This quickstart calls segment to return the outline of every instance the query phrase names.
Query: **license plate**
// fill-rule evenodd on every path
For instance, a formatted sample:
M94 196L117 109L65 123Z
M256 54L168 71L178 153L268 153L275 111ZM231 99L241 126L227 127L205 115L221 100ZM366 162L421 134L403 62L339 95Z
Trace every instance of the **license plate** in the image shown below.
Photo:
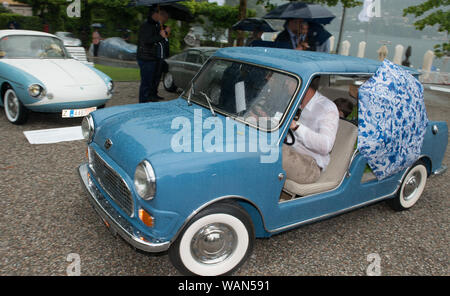
M92 108L78 109L66 109L62 110L62 118L71 118L82 117L86 116L97 109L96 107L90 107Z

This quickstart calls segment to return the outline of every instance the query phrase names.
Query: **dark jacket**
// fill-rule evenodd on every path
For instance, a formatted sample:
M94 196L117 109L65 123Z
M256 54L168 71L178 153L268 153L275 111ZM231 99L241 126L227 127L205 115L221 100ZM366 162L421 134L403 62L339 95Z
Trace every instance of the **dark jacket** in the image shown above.
M277 37L275 41L275 42L284 44L290 48L293 49L291 38L289 33L286 29L280 33ZM316 48L315 43L313 40L312 36L308 35L304 42L309 43L307 44L311 47L307 50L311 51L315 51Z
M288 31L285 29L279 34L278 35L275 41L275 42L279 43L283 43L284 44L289 45L289 48L293 49L291 38Z
M169 45L167 40L163 38L160 34L160 24L149 17L149 20L141 25L139 32L138 40L137 57L138 60L147 60L154 61L152 60L162 59L166 58L169 54Z

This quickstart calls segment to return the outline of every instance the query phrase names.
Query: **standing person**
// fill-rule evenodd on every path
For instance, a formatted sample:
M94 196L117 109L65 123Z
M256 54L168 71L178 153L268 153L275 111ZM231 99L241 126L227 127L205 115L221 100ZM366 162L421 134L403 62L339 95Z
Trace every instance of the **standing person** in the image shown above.
M252 42L255 41L262 41L262 35L264 32L259 29L258 29L254 31L253 31L252 35L248 39L246 42L245 46L252 46Z
M275 42L284 43L288 44L289 48L293 49L297 49L299 45L299 38L300 24L304 21L301 19L290 19L285 22L284 26L285 30L280 33L277 37L275 41Z
M93 33L92 34L92 38L94 58L98 56L98 52L101 39L101 36L97 28L95 28Z
M137 59L141 75L141 81L139 93L139 102L141 103L158 101L164 99L157 95L158 86L162 75L164 60L169 55L169 46L168 39L170 32L170 27L164 26L168 19L168 13L162 8L150 7L149 14L147 21L141 25L138 38Z
M309 23L307 22L302 22L300 26L299 39L299 43L303 50L306 50L315 51L315 46L314 41L311 34L310 35L309 27Z

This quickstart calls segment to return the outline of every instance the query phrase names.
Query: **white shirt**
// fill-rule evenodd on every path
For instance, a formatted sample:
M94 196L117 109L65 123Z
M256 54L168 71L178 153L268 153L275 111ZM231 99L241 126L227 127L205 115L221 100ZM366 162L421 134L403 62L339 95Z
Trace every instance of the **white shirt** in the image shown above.
M325 170L330 160L330 153L333 147L336 137L339 121L339 114L336 105L330 100L317 91L302 111L299 121L298 120L299 126L294 133L295 138L295 142L292 147L300 154L309 155L315 159L318 166L324 170Z

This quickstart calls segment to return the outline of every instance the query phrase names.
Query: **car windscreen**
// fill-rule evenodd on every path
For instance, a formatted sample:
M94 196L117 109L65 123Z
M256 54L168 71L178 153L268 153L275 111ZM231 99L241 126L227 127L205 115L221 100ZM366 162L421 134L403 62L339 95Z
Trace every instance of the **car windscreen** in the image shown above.
M185 98L189 98L193 101L210 109L209 102L214 110L227 116L239 119L253 126L257 126L265 130L273 130L277 128L282 121L292 99L299 87L299 78L283 72L259 66L234 61L218 59L211 59L202 69L193 82L190 88L185 94Z
M0 58L33 59L63 59L69 57L61 41L57 38L46 36L32 36L19 35L15 36L9 36L3 37L0 41Z

